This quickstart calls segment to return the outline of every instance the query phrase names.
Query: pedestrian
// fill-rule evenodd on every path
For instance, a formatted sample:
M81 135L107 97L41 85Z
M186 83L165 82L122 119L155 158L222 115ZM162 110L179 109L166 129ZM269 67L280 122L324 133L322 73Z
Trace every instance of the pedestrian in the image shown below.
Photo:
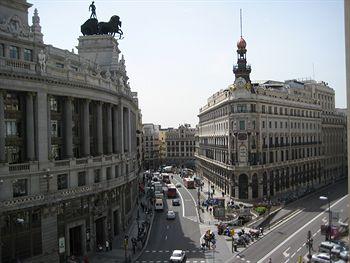
M212 212L212 208L210 206L209 211L210 215Z
M206 206L206 212L207 210L207 213L209 208L207 204Z
M109 250L109 242L107 239L105 242L105 249L107 253Z
M112 250L112 240L114 239L111 238L109 243L111 244L109 244L110 250L111 252Z
M268 263L272 263L272 259L270 257Z

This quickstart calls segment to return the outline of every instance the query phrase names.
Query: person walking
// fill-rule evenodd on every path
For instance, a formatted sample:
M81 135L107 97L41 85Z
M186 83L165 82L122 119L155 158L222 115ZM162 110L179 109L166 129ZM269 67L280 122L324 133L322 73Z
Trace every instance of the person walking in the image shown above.
M109 250L109 242L107 239L105 243L105 249L107 253Z

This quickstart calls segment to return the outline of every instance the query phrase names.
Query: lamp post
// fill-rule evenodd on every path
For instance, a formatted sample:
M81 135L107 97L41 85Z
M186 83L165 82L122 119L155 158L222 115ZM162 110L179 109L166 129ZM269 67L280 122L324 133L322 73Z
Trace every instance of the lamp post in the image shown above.
M321 200L328 201L328 205L329 219L329 226L327 227L326 240L331 240L331 235L332 221L332 217L330 205L330 201L328 197L326 196L320 196L319 199Z

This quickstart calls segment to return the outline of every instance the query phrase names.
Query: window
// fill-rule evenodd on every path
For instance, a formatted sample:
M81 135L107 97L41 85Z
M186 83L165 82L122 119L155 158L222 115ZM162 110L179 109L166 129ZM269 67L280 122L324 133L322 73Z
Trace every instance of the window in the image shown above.
M269 121L269 128L272 128L272 123L273 122Z
M4 44L0 44L0 57L4 57L5 55L5 49Z
M64 68L64 64L60 63L57 62L56 65L57 68Z
M14 46L10 46L9 49L10 54L10 58L15 59L19 59L19 48Z
M262 105L262 113L265 113L265 105Z
M242 113L243 112L247 112L247 105L245 104L238 104L237 107L237 112Z
M51 123L51 136L54 137L58 137L58 122L56 120L52 120Z
M32 54L32 50L28 49L24 49L24 60L28 61L32 61L33 59Z
M94 172L94 183L98 183L101 182L101 176L100 169L95 169Z
M86 185L86 172L84 171L80 172L78 172L78 186L82 186Z
M265 128L265 121L262 121L262 128Z
M6 132L6 136L17 136L17 124L16 120L7 120L6 122L5 120Z
M58 102L56 98L52 97L50 99L50 110L55 111L57 112L58 110Z
M239 121L239 124L240 130L245 130L245 121L243 120L244 121Z
M256 112L256 104L251 104L251 112Z
M68 178L67 174L62 174L57 176L57 188L58 190L67 189L68 187Z
M51 158L54 160L60 159L60 149L59 145L55 144L56 145L51 145Z
M277 121L275 121L275 126L276 130L278 126L277 124Z
M27 179L16 179L14 183L13 184L13 197L19 197L28 195L28 192Z
M109 180L111 179L111 167L107 167L106 170L106 179Z
M6 162L11 163L19 163L20 161L20 147L16 146L5 146L5 156Z

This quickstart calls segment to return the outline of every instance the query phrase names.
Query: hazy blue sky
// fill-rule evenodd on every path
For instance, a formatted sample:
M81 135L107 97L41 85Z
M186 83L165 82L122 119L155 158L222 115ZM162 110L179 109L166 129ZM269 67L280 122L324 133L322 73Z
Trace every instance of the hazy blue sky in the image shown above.
M125 37L120 43L119 48L125 56L127 69L132 90L138 92L144 123L149 122L160 124L164 127L171 126L175 127L182 123L198 124L198 109L205 104L209 96L234 82L232 67L236 60L236 43L239 38L239 9L243 8L243 35L247 42L247 59L252 67L251 80L281 80L312 77L314 64L315 79L327 82L336 90L336 107L346 107L345 78L345 57L343 0L328 1L324 0L286 1L178 1L174 0L162 1L119 1L95 0L99 21L107 21L114 13L120 16ZM27 0L35 6L30 11L30 18L35 7L38 8L45 43L70 50L78 44L77 38L81 35L80 26L90 15L88 8L92 1L70 0Z

